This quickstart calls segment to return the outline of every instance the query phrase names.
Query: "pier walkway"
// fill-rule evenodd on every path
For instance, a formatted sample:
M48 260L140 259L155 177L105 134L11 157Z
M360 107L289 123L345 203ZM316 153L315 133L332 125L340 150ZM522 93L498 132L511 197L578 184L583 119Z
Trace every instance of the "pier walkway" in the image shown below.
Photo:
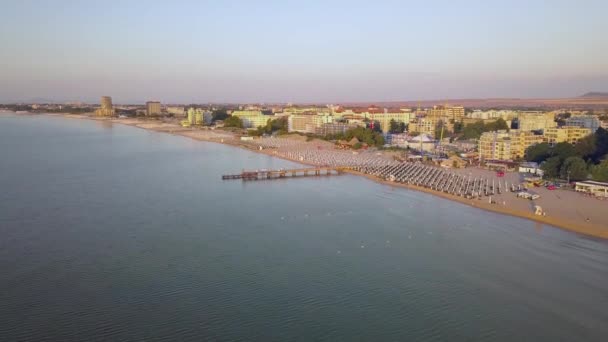
M244 181L253 180L261 180L272 179L289 178L313 176L323 176L338 175L349 168L345 167L314 167L310 168L287 169L269 170L264 169L260 170L248 171L243 170L240 174L232 174L222 175L222 180L231 180L240 179Z

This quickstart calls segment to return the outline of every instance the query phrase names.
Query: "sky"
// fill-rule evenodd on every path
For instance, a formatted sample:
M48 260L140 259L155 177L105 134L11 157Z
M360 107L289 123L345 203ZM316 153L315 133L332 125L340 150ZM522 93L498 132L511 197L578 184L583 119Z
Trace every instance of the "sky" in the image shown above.
M76 101L99 102L100 95L111 95L116 103L141 103L152 99L166 103L247 102L321 102L325 103L514 97L522 98L573 97L589 91L608 91L608 0L450 1L358 1L306 0L248 1L226 0L209 1L61 0L0 0L0 103L46 99L54 101Z

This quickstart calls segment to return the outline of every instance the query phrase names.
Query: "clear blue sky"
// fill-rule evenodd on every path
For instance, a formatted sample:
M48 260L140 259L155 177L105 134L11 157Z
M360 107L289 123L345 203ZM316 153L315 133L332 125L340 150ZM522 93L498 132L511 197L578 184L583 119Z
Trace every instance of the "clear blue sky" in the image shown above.
M71 100L98 101L100 95L112 95L116 103L137 102L155 99L165 102L308 102L374 101L490 97L548 97L575 96L588 91L608 91L608 0L480 1L314 1L254 1L172 1L2 0L0 16L0 102L45 98L58 101Z

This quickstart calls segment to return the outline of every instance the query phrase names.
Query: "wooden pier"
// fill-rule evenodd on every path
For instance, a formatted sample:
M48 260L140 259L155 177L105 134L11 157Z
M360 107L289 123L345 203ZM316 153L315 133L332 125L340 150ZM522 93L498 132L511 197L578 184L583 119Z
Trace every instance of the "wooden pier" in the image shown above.
M318 176L340 175L343 171L347 169L346 167L315 167L311 168L290 169L268 170L264 170L243 171L239 174L232 174L222 175L222 180L231 180L240 179L244 181L255 180L265 180L287 178Z

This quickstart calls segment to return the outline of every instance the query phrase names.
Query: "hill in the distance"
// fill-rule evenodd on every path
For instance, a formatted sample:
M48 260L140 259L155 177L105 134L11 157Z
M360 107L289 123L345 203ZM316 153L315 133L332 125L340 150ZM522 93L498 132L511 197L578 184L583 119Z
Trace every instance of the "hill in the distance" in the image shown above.
M608 98L608 92L589 92L579 97L584 98Z

